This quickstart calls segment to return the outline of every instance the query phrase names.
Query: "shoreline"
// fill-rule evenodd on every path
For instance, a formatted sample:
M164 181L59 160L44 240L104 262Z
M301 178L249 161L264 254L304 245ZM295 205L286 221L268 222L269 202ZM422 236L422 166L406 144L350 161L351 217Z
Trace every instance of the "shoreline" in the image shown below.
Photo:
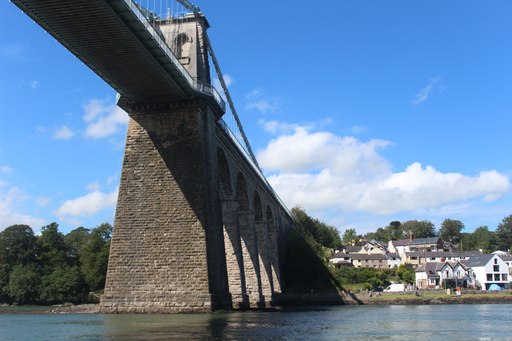
M287 300L283 300L277 305L261 310L264 311L277 311L292 307L302 307L354 305L431 305L454 304L512 304L512 295L509 293L486 293L464 294L459 296L435 293L423 293L418 296L412 293L393 295L371 295L367 293L352 293L348 299L340 300L339 296L335 297L331 295L319 294L312 294L292 295L294 299ZM9 313L24 314L28 313L43 314L100 314L99 304L62 304L64 305L44 306L39 306L32 310L28 305L26 310L12 311L8 308L17 307L4 305L1 307L7 309L2 312L0 308L0 314L5 313ZM233 310L230 312L236 312L239 310Z

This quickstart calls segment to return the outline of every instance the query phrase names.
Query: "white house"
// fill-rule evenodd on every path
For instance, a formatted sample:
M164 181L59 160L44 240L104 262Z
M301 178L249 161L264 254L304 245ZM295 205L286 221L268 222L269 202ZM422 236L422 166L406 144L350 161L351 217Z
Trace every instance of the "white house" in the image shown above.
M461 262L472 270L475 278L475 286L484 290L492 289L491 285L495 284L502 289L507 289L510 287L509 276L509 267L497 254L487 254L478 256L471 257L467 260Z

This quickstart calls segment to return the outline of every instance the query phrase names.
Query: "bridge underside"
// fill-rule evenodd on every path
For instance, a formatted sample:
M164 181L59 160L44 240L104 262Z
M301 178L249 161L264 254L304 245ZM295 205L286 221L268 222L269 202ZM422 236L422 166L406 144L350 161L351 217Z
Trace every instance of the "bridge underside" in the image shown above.
M172 54L167 53L158 32L138 15L139 11L131 0L12 0L17 5L116 90L121 94L131 119L128 131L105 290L101 303L102 312L189 312L266 306L281 289L279 253L280 235L285 226L290 226L291 220L266 182L217 122L222 113L218 102L211 97L200 95L191 84L190 76ZM204 42L199 33L186 42ZM189 48L203 53L201 59L206 60L204 49Z
M42 1L20 0L12 0L15 4L53 36L119 93L135 103L157 103L183 99L193 95L193 90L180 70L181 65L166 54L162 49L158 41L148 30L149 23L141 21L129 7L134 6L132 1L116 0L46 0Z

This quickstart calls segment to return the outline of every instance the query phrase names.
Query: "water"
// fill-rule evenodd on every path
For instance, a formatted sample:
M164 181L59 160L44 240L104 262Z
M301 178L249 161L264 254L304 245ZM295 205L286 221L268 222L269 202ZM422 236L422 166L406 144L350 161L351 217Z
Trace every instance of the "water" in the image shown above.
M512 310L512 304L501 305L445 305L401 306L345 306L275 312L255 312L167 315L112 315L90 314L38 314L9 309L0 309L0 340L177 340L191 339L200 340L430 340L512 340L512 325L510 321Z

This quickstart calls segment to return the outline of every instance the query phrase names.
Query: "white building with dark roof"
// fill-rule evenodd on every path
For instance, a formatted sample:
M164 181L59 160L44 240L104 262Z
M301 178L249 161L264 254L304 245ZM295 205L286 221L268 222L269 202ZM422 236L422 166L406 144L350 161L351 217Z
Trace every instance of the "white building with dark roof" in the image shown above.
M471 257L467 260L461 262L466 266L471 268L475 277L475 286L484 290L491 290L496 286L502 289L507 289L510 287L509 272L509 267L505 261L499 256L495 254L485 254L482 255Z

